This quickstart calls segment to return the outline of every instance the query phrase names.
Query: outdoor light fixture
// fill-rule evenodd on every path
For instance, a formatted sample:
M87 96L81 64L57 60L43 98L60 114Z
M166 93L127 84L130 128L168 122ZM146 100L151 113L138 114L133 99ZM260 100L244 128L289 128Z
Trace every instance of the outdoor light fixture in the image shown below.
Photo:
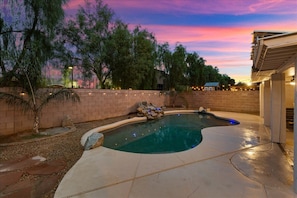
M292 78L290 82L290 85L295 85L295 80L293 75Z
M67 68L71 70L71 86L73 89L73 68L74 67L70 66Z

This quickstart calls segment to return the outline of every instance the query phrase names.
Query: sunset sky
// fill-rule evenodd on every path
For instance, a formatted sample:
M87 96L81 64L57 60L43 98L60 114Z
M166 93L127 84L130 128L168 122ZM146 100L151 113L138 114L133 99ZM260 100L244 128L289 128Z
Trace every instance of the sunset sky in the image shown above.
M153 33L159 43L168 42L173 49L177 42L186 47L188 52L196 52L207 61L206 64L218 67L221 74L226 74L233 78L238 82L248 82L250 79L250 75L252 63L250 59L252 36L253 31L260 30L288 32L297 31L297 0L105 0L103 4L107 4L115 13L116 17L128 24L133 28L138 25ZM68 13L74 13L77 9L79 4L83 5L85 0L70 0L65 8Z

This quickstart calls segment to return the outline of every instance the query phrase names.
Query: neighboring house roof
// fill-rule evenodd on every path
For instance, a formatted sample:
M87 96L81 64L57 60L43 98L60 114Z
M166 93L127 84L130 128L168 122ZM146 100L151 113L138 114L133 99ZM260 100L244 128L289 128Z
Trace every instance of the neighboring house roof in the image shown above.
M219 87L219 82L208 82L206 83L205 83L204 87Z

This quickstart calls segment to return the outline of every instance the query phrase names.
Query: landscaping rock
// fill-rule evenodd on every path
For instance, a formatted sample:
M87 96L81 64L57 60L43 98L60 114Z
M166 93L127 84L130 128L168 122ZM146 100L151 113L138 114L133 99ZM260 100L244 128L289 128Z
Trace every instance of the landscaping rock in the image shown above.
M94 133L88 137L85 143L84 148L85 150L89 150L100 146L103 144L104 137L103 134L99 133Z
M199 107L199 108L198 112L205 113L207 112L205 108L203 107Z
M62 123L62 127L66 127L70 128L75 127L73 122L70 116L68 115L63 119Z
M164 116L164 112L163 108L157 107L151 103L148 104L145 100L144 102L139 103L139 107L137 109L137 116L142 117L144 116L147 117L148 120L152 120L157 119L163 116Z

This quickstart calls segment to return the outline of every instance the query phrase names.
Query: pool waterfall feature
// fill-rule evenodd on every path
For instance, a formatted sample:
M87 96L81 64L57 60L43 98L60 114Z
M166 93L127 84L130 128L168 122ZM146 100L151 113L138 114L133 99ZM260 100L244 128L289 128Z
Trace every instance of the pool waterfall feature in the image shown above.
M202 140L201 129L213 126L225 126L239 124L237 121L218 117L210 113L205 112L201 112L198 110L174 110L174 111L165 111L165 117L154 121L150 121L144 122L148 119L145 117L136 117L120 121L112 124L99 127L93 129L84 134L81 140L81 145L86 145L86 144L91 136L101 132L103 134L100 140L100 144L95 146L102 146L113 149L123 151L135 153L148 153L152 154L157 153L168 153L184 151L196 147Z

